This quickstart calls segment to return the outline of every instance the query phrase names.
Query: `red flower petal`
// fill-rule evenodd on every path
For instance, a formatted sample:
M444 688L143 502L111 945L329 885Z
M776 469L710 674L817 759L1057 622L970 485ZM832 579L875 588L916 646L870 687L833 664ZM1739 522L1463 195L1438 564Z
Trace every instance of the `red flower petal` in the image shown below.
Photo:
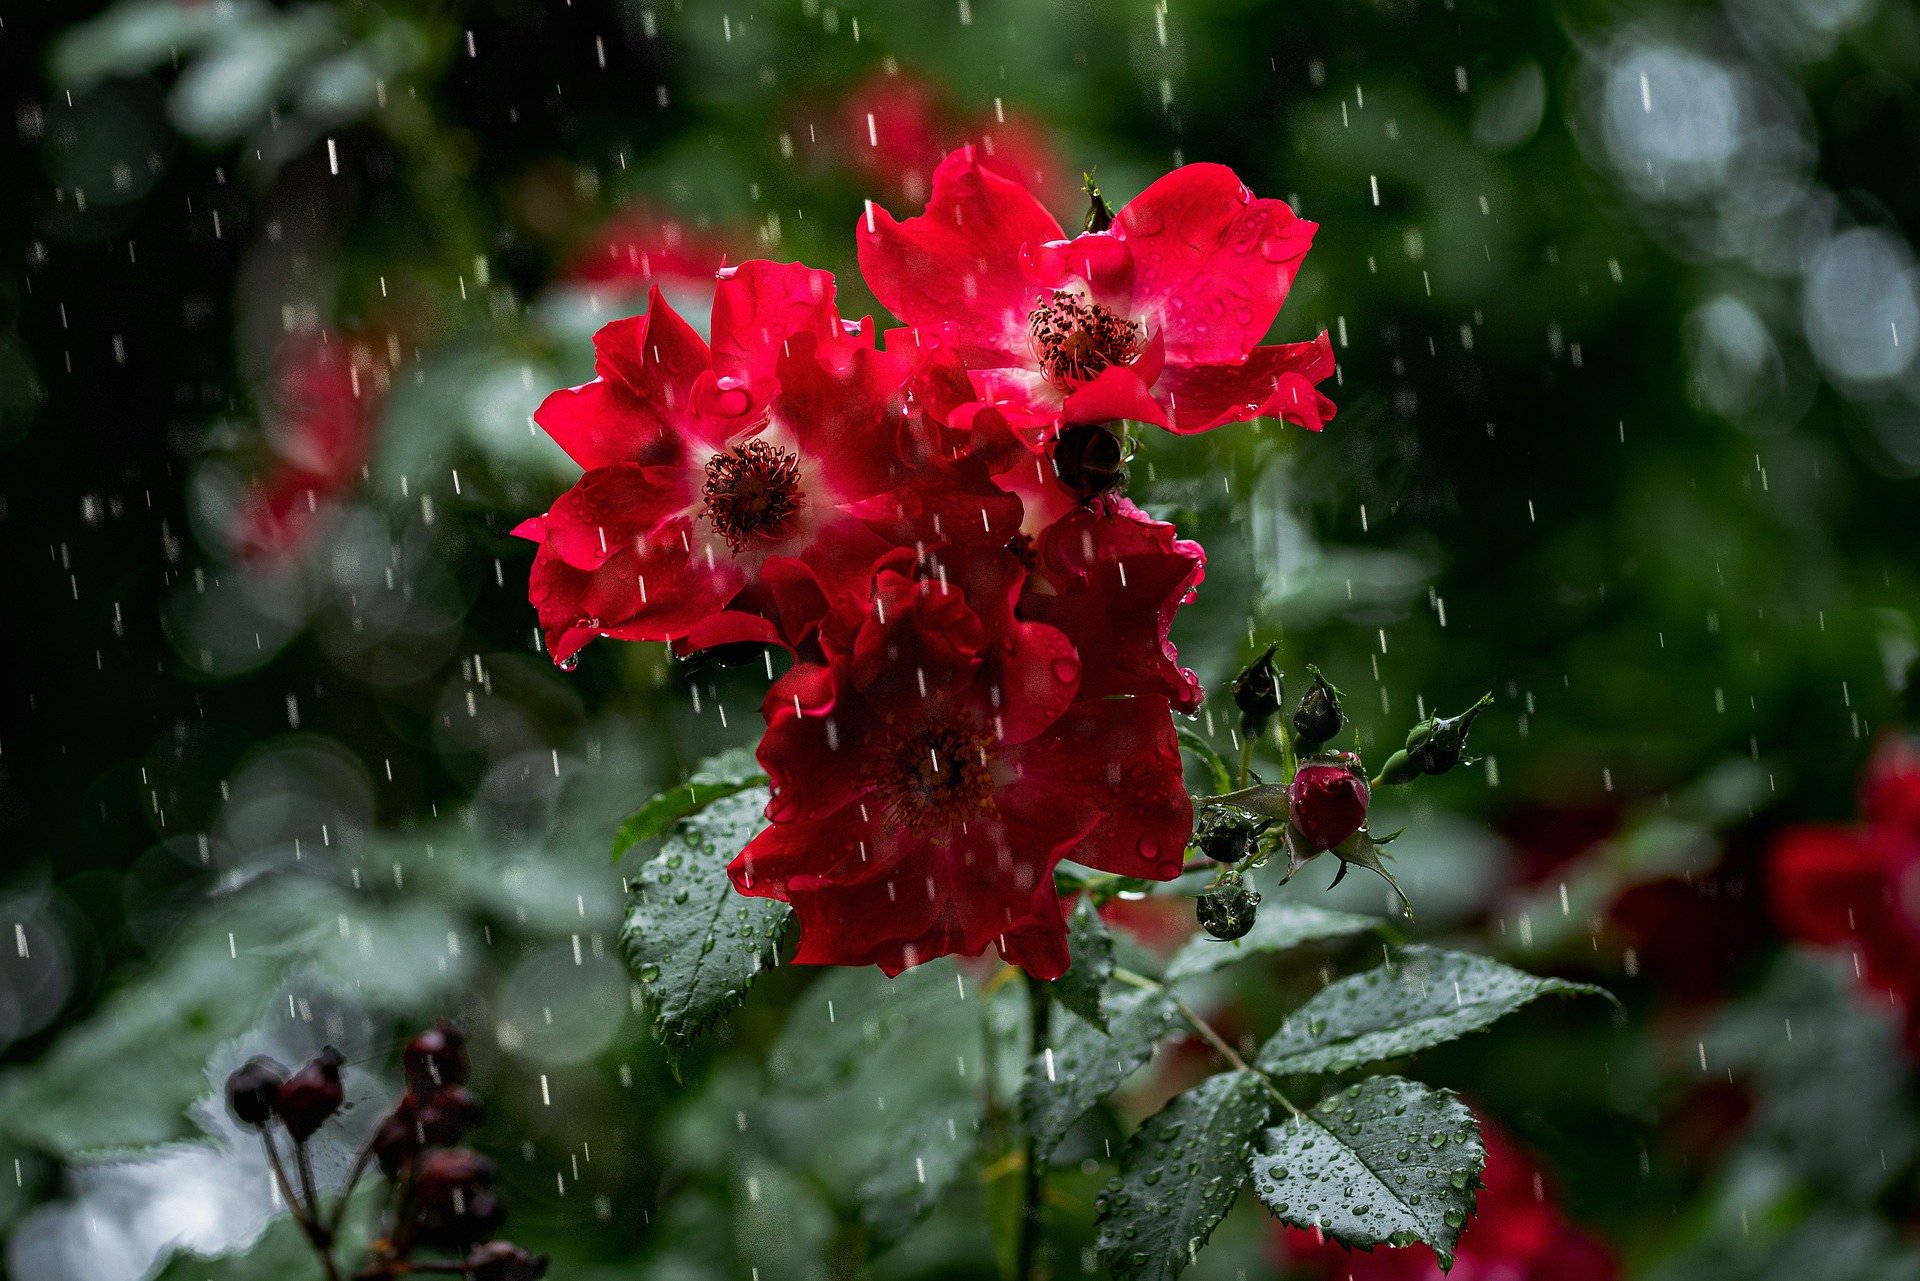
M991 355L990 364L1011 362L1011 354L1025 349L1027 317L1042 294L1020 268L1022 248L1062 238L1060 226L1027 189L984 166L972 145L947 155L935 171L926 213L901 222L870 202L856 230L859 263L870 290L895 316L918 328L952 322L967 356Z
M1180 666L1169 633L1175 615L1204 577L1205 553L1198 543L1179 538L1173 525L1153 520L1123 498L1098 508L1076 507L1043 533L1037 548L1039 575L1022 598L1022 615L1058 627L1070 638L1083 660L1081 695L1156 694L1169 699L1177 710L1190 713L1201 701L1198 677Z
M1154 391L1171 411L1166 427L1179 434L1196 434L1226 424L1266 416L1277 417L1318 432L1336 411L1333 402L1314 386L1333 375L1335 362L1326 333L1309 342L1257 347L1243 364L1168 366Z
M832 273L800 264L752 260L721 271L712 314L712 370L721 381L735 383L747 392L755 409L764 404L776 383L776 363L795 335L808 334L826 342L841 336ZM749 412L746 400L734 408L721 407L729 416Z
M680 449L673 428L691 400L694 381L708 366L708 346L665 301L655 287L645 315L613 321L595 334L597 378L589 383L551 393L534 413L535 421L584 469L620 462L660 462Z
M1075 800L1101 814L1101 820L1065 856L1088 866L1128 876L1167 881L1179 874L1193 826L1191 802L1184 785L1176 735L1167 701L1152 697L1083 700L1075 704L1041 739L1007 754L1020 773L1020 782L1004 790L1014 792L1025 790Z
M1244 358L1269 331L1310 245L1317 225L1298 218L1284 201L1256 198L1228 168L1213 164L1187 165L1157 180L1118 213L1111 233L1132 247L1134 268L1133 315L1152 317L1151 325L1164 331L1169 360L1175 363L1234 363Z

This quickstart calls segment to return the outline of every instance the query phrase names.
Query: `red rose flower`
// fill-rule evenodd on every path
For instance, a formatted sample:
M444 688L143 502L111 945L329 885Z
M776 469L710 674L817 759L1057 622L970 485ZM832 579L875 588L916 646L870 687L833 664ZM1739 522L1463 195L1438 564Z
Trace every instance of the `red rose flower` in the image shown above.
M1035 570L1021 596L1021 616L1056 626L1070 638L1082 661L1081 695L1155 694L1168 699L1176 710L1189 714L1198 706L1203 692L1195 673L1180 666L1169 632L1177 610L1195 597L1197 584L1204 578L1205 552L1198 543L1179 538L1173 525L1153 520L1125 498L1112 497L1089 507L1076 507L1042 531L1034 547Z
M1164 880L1178 874L1192 817L1166 699L1079 697L1083 669L1065 635L1051 626L1014 620L1010 607L1021 573L1010 557L1000 557L1005 572L982 573L977 555L969 586L883 567L874 580L871 607L822 626L829 662L797 664L771 688L763 708L769 725L757 755L773 782L768 826L734 861L729 872L740 892L790 901L802 926L796 961L815 964L876 964L891 974L948 953L977 954L989 945L1039 978L1056 978L1069 966L1063 913L1053 886L1053 869L1064 857L1115 873Z
M1258 199L1223 165L1190 164L1156 181L1118 213L1110 229L1070 239L1028 189L992 170L973 147L962 147L941 161L925 214L900 222L870 203L858 230L859 261L871 290L894 314L917 329L952 325L979 397L1019 404L1069 424L1134 418L1186 434L1270 414L1316 430L1333 414L1333 404L1314 387L1335 369L1325 333L1308 343L1261 347L1316 231L1280 200Z
M926 199L929 178L944 155L960 144L975 144L981 165L1015 182L1049 192L1060 190L1065 171L1036 124L1001 107L995 112L970 115L955 108L937 85L909 72L875 75L848 95L839 111L838 142L840 154L864 181L882 186L888 197L918 203Z
M792 629L819 615L822 597L865 578L875 561L895 546L978 537L1004 542L1017 518L1017 501L993 487L980 466L963 471L920 448L905 427L902 396L911 360L876 348L870 326L845 326L836 312L830 273L757 260L723 272L714 301L710 348L653 289L647 314L607 325L595 336L597 378L547 397L534 418L588 472L546 515L526 521L515 532L540 544L529 586L553 659L564 664L594 636L681 641L684 648L742 640L792 643Z
M1359 831L1366 821L1370 800L1370 787L1362 771L1346 764L1310 763L1299 767L1289 788L1290 821L1304 838L1309 849L1317 853L1335 848Z
M1788 936L1820 945L1851 944L1867 983L1894 996L1907 1011L1910 1041L1920 1046L1920 742L1899 735L1883 740L1870 761L1861 788L1862 822L1851 825L1804 825L1788 829L1776 840L1769 869L1769 890L1777 923Z
M1543 1173L1515 1142L1481 1117L1487 1159L1475 1212L1458 1242L1453 1272L1443 1274L1431 1249L1423 1245L1352 1252L1316 1232L1286 1227L1280 1234L1284 1257L1308 1274L1330 1281L1613 1281L1620 1269L1607 1243L1569 1221L1551 1196Z
M719 273L728 261L752 258L751 252L741 252L740 244L751 242L740 236L691 229L670 212L645 206L622 210L592 232L560 271L560 282L591 295L593 308L616 305L657 288L678 313L691 319L697 328L712 311Z

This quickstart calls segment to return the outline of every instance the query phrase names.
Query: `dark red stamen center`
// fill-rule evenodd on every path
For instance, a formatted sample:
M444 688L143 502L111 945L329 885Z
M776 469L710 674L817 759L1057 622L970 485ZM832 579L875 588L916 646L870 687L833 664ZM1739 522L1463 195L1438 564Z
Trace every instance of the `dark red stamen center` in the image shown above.
M1131 362L1145 333L1142 326L1090 301L1082 292L1055 289L1050 300L1030 312L1029 327L1032 346L1041 369L1050 381L1063 388L1091 380L1108 367Z
M761 440L752 440L716 454L708 461L702 493L705 516L735 555L758 542L775 541L786 534L802 500L799 460L795 452Z

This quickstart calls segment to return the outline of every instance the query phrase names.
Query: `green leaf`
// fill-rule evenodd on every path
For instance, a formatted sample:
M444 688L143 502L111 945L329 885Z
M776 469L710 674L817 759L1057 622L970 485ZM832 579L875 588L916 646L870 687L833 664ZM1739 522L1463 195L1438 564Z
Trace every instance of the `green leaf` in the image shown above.
M1478 955L1412 945L1398 952L1395 962L1331 984L1295 1011L1260 1052L1257 1066L1275 1074L1338 1072L1432 1047L1486 1027L1538 997L1551 994L1605 993L1597 987L1531 975Z
M627 957L647 996L657 1037L664 1045L676 1076L686 1048L723 1014L741 1003L749 986L763 969L777 963L779 947L792 919L791 908L777 900L738 895L726 874L726 865L764 825L765 788L755 788L724 799L680 823L631 884L629 915L622 935Z
M984 1091L975 1089L955 1097L948 1106L942 1106L889 1134L885 1149L876 1158L857 1189L861 1220L880 1242L892 1242L905 1234L972 1165L976 1158L986 1101Z
M1180 1015L1171 995L1162 990L1112 986L1104 999L1109 1024L1106 1033L1073 1014L1057 1020L1051 1047L1030 1061L1022 1091L1022 1104L1039 1159L1047 1160L1075 1122L1151 1057L1156 1042L1170 1031Z
M1260 908L1251 932L1237 940L1221 941L1201 934L1188 941L1173 957L1166 970L1168 982L1212 972L1251 955L1283 952L1309 943L1381 929L1383 923L1375 918L1322 909L1302 904L1271 902Z
M817 1094L844 1081L892 1039L915 1035L921 1025L970 1012L980 997L980 985L970 984L954 965L937 961L908 969L892 979L869 966L827 970L795 1003L767 1056L767 1069L784 1095Z
M1451 1268L1455 1243L1473 1207L1486 1153L1473 1115L1454 1094L1396 1076L1372 1077L1265 1131L1251 1167L1255 1194L1280 1219L1304 1228L1316 1227L1343 1244L1355 1247L1425 1243L1433 1248L1444 1271Z
M1082 897L1068 920L1068 946L1072 966L1053 985L1053 994L1060 1004L1103 1031L1107 1029L1107 1018L1102 1001L1102 993L1111 977L1115 965L1113 940L1092 900Z
M664 834L673 824L712 803L768 781L760 770L750 748L729 749L699 763L684 783L648 800L622 822L612 842L611 856L615 861L637 844Z
M800 1281L828 1281L826 1257L836 1226L832 1209L804 1179L763 1156L746 1151L739 1156L734 1173L733 1226L736 1255L743 1274Z
M1245 1178L1255 1136L1268 1119L1273 1100L1263 1079L1253 1072L1236 1071L1219 1074L1175 1098L1140 1127L1123 1152L1118 1178L1099 1200L1097 1249L1117 1281L1170 1281L1190 1263L1232 1205Z

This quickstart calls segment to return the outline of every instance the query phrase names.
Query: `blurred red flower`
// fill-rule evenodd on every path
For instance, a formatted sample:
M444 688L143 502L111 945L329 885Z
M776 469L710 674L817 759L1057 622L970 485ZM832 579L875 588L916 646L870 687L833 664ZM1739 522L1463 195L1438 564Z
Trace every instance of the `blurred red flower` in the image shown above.
M263 566L282 562L304 548L326 510L360 479L361 470L371 453L385 381L369 353L338 332L323 331L290 336L275 354L275 402L267 418L266 435L274 456L269 468L247 488L229 532L234 550L245 560Z
M1297 217L1284 201L1256 198L1229 169L1213 164L1188 165L1158 180L1117 213L1110 229L1069 238L1027 187L998 173L974 146L947 155L935 172L926 213L901 222L871 203L857 230L860 265L870 289L897 316L914 328L949 333L979 399L1014 406L1050 424L1139 419L1185 435L1268 414L1317 430L1333 415L1333 403L1314 387L1335 372L1326 334L1310 342L1261 347L1311 243L1316 225Z
M767 826L734 861L729 872L741 893L778 898L794 905L802 931L795 961L813 964L877 964L890 974L949 953L977 954L989 945L1036 977L1054 979L1068 968L1065 925L1052 874L1063 857L1116 874L1163 880L1178 875L1192 819L1169 707L1165 697L1082 697L1083 666L1066 636L1053 626L1015 620L1011 607L1025 570L1002 552L996 576L976 568L966 589L941 577L908 575L909 555L877 572L871 599L847 603L820 629L827 662L797 664L770 688L764 706L768 727L757 754L774 785Z
M1066 169L1051 149L1039 124L1000 105L987 112L967 112L949 100L940 85L909 72L873 75L848 96L839 110L837 136L841 156L865 183L879 188L885 197L916 205L926 199L930 177L945 154L964 143L977 147L982 165L1024 186L1064 198L1074 189L1066 182Z
M749 258L727 234L688 228L682 220L667 211L644 205L620 211L592 232L560 272L561 281L627 295L658 289L680 314L703 318L711 309L718 281L717 274L729 260Z
M1809 824L1786 829L1773 844L1768 881L1775 920L1789 937L1820 945L1849 944L1863 981L1895 998L1907 1015L1910 1043L1920 1047L1920 740L1896 733L1882 740L1871 757L1860 785L1860 821L1852 824Z
M1282 1253L1303 1273L1330 1281L1612 1281L1619 1273L1618 1261L1603 1240L1569 1221L1550 1195L1543 1172L1510 1137L1482 1117L1480 1123L1488 1155L1476 1209L1459 1240L1453 1271L1443 1274L1431 1249L1423 1245L1352 1252L1315 1231L1286 1228L1275 1234L1284 1241Z

